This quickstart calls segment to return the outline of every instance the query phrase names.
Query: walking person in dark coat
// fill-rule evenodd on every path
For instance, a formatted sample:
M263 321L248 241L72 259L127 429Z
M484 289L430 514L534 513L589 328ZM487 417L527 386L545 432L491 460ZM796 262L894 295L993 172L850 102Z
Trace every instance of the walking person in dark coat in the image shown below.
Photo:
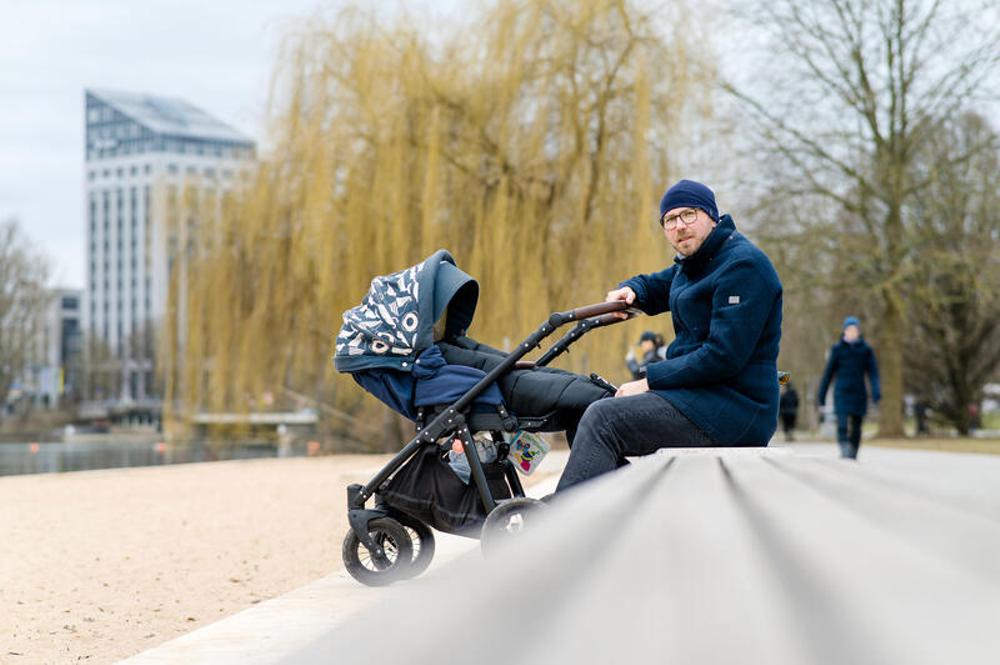
M674 264L659 272L635 276L607 294L606 301L622 300L653 316L670 310L676 337L667 350L665 359L646 365L646 377L621 385L615 398L593 402L581 418L570 456L557 488L559 492L623 465L626 456L646 455L665 447L738 446L766 446L777 427L779 393L776 366L781 331L782 285L768 257L737 230L730 215L719 215L713 192L703 184L683 179L666 191L660 203L660 222L665 238L676 252Z
M860 445L862 422L867 413L868 397L864 377L868 375L872 400L877 404L881 397L878 370L874 352L861 336L859 319L851 315L844 320L842 339L831 348L826 366L817 395L817 406L823 406L831 380L836 376L834 392L834 409L837 419L838 442L843 458L856 459Z
M779 412L781 419L786 442L794 441L794 436L793 432L796 425L799 402L798 394L791 382L785 385L780 397L779 406Z

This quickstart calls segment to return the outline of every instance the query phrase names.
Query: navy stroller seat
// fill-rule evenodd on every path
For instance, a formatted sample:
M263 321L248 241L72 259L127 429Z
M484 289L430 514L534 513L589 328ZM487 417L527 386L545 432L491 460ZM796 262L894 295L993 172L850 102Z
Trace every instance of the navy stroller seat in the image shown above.
M507 357L505 353L465 336L473 318L480 293L477 281L457 267L448 251L440 250L419 265L374 280L362 304L344 313L344 324L338 336L335 363L338 371L351 373L354 380L368 392L399 413L419 424L438 407L453 403ZM513 369L476 398L468 418L472 431L501 430L560 431L573 428L589 403L609 395L606 386L587 377L554 368ZM435 342L434 327L444 316L441 339Z

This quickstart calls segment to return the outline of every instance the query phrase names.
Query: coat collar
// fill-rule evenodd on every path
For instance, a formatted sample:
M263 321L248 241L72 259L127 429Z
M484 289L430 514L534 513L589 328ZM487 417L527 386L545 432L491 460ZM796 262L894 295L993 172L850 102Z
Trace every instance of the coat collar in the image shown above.
M866 345L864 337L859 335L858 339L853 342L848 342L842 337L840 338L839 343L844 346L848 348L860 348Z
M736 231L735 225L730 215L726 214L721 217L719 221L696 252L689 256L676 256L674 260L685 272L701 268L714 258L722 246Z

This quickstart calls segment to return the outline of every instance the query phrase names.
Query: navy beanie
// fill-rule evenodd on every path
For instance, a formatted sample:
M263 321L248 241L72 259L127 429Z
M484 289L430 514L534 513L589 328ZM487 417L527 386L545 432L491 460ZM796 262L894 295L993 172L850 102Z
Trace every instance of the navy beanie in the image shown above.
M711 189L703 184L690 180L680 180L666 191L660 202L660 219L669 210L680 207L691 207L701 209L711 217L713 221L718 222L719 216L714 193Z
M843 329L846 330L846 328L852 325L857 326L860 330L860 322L858 318L854 316L849 316L844 319L843 324Z

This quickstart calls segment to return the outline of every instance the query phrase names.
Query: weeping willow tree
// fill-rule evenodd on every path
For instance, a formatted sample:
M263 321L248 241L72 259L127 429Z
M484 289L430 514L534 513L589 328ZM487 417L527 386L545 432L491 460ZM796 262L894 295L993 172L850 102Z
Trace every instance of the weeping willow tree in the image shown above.
M671 154L682 148L679 126L698 66L690 32L664 32L660 29L685 24L681 5L647 15L625 0L529 0L497 2L483 10L479 19L446 37L430 38L403 19L389 26L358 10L343 11L328 23L314 24L291 39L276 80L271 142L275 147L243 194L224 206L218 221L201 225L197 246L176 276L167 355L168 400L176 413L251 410L263 394L306 396L330 414L345 436L364 439L383 426L374 401L347 379L335 375L330 360L342 312L360 301L373 277L416 263L439 248L449 248L462 268L480 281L482 297L470 335L503 348L517 342L552 311L601 300L621 278L664 266L669 250L656 234L656 199L671 173ZM596 333L561 364L575 370L599 371L621 378L623 354L643 324L634 322Z

